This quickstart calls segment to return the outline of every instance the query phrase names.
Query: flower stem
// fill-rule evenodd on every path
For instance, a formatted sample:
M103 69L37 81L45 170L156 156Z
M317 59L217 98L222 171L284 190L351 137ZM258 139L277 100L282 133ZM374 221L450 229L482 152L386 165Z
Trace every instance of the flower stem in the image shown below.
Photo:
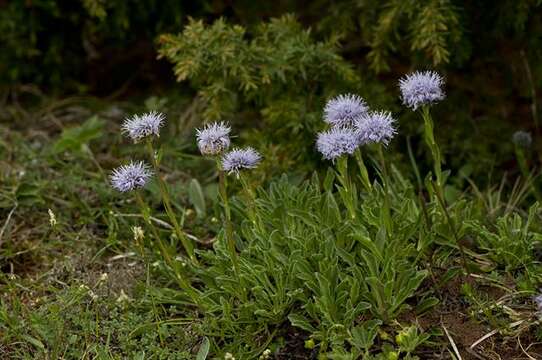
M463 266L465 271L468 273L469 271L467 260L466 253L463 246L460 241L459 236L456 229L455 223L449 214L445 200L441 192L435 189L435 194L442 209L446 218L455 240L456 244L460 251Z
M391 236L392 231L391 210L390 200L389 193L390 189L389 188L389 178L387 166L382 147L384 146L381 144L377 144L377 151L380 159L382 172L382 177L384 196L383 219L384 225L386 229L388 236Z
M342 188L339 189L339 193L349 213L351 219L356 219L356 205L357 197L355 188L352 183L349 176L348 171L348 157L343 155L337 161L338 179Z
M436 175L437 186L440 191L443 185L442 170L441 166L442 162L441 155L438 145L435 140L434 133L434 126L432 118L428 106L422 106L422 115L424 122L424 128L425 140L431 152L433 158L435 177Z
M534 196L538 202L542 203L542 197L534 183L533 177L530 173L525 156L524 150L520 147L516 145L515 148L516 157L522 174L528 184L531 188Z
M143 217L145 221L151 230L152 233L158 244L161 253L164 258L167 265L171 268L175 275L175 279L180 287L187 292L193 302L199 305L199 297L196 291L184 278L179 268L179 264L173 260L166 246L163 242L158 231L150 218L150 213L149 208L141 196L140 191L135 191L135 197Z
M432 187L438 202L445 216L456 243L460 251L462 261L464 269L467 273L469 270L465 251L460 241L456 226L448 211L443 189L444 184L441 165L442 163L440 151L434 137L434 124L429 110L429 106L422 106L422 116L424 120L425 140L431 152L434 163L434 170L436 177L436 182L431 181Z
M369 177L368 172L363 159L362 153L360 148L357 148L355 152L355 156L360 172L362 183L365 188L368 192L372 192L372 186Z
M219 190L221 198L223 203L224 209L224 222L226 238L227 246L230 256L235 274L239 279L239 268L238 255L236 251L235 240L233 234L233 228L231 218L231 210L229 204L229 200L227 192L227 178L225 172L221 168L221 166L218 162L219 180Z
M198 263L196 256L195 258L194 248L192 242L190 241L182 230L178 222L171 204L170 198L167 186L160 173L158 160L155 155L155 152L153 147L152 140L148 139L146 144L157 179L162 200L168 217L173 225L176 236L181 242L189 258L196 264Z
M245 175L241 174L240 175L240 180L248 200L248 214L250 221L254 224L256 223L255 206L255 195L248 180Z

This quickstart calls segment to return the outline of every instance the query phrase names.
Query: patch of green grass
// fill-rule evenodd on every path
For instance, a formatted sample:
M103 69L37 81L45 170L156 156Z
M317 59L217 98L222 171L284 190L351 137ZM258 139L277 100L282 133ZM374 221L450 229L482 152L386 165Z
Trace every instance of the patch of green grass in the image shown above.
M156 271L135 255L132 228L143 220L131 209L133 205L112 193L107 178L109 169L118 163L112 156L119 153L119 138L115 133L122 118L134 106L106 103L92 99L76 101L47 102L29 112L19 112L16 107L8 107L11 122L0 125L2 129L0 144L0 264L3 274L0 280L0 353L11 358L31 359L82 358L142 358L180 359L191 358L190 353L199 347L201 336L196 336L190 325L179 327L174 320L180 311L171 306L161 306L150 292L154 285L164 283ZM186 216L199 236L205 236L209 231L201 228L201 219L192 210ZM189 203L187 194L180 185L174 192L182 202ZM193 177L178 173L181 182ZM180 143L173 151L181 151L184 144ZM203 188L212 195L212 188Z

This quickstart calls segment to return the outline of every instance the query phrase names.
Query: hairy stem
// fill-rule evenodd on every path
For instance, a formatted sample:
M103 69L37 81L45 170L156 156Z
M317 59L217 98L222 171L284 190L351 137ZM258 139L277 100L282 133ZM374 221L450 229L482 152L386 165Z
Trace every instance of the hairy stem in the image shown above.
M139 207L143 217L150 229L159 247L161 253L164 258L167 265L171 268L175 275L175 279L180 287L187 292L187 293L194 302L199 305L199 297L196 291L184 278L180 270L179 265L171 256L166 246L163 242L156 227L151 221L149 208L141 196L140 192L136 190L135 195L136 201Z
M342 188L339 189L339 193L347 209L351 219L356 219L356 205L357 197L355 189L350 179L348 172L348 157L344 155L337 160L338 179Z
M435 140L434 135L434 127L432 118L428 106L422 106L422 115L424 122L424 127L425 141L429 148L431 152L433 159L434 170L436 178L437 186L440 191L443 185L442 170L441 166L442 162L441 155L438 145Z
M230 256L235 274L239 279L239 267L238 254L237 254L231 218L231 210L229 204L229 200L227 192L227 178L225 173L222 169L220 164L218 162L219 182L219 190L222 201L224 208L224 222L226 238L227 246Z
M147 148L157 179L162 200L168 217L173 225L176 236L181 242L189 258L196 264L198 263L197 259L195 256L193 244L184 233L175 215L175 213L171 204L169 193L166 184L161 175L159 168L159 164L153 147L152 140L148 139L147 142Z
M371 192L372 190L372 186L369 177L368 172L363 159L362 153L360 148L357 148L355 152L355 156L360 172L362 183L366 190L366 191Z
M515 146L515 151L517 160L522 174L526 181L529 185L535 197L538 202L542 203L542 196L536 187L534 179L529 170L524 150L520 146Z
M240 180L248 200L248 214L250 221L254 224L256 223L255 206L255 195L250 184L245 175L241 174L240 175Z
M442 193L435 189L435 193L439 203L444 213L455 240L456 244L460 251L463 266L465 271L468 273L469 270L467 260L466 254L463 246L460 241L456 226L448 211L446 203Z
M384 146L381 144L377 144L377 149L381 165L384 196L383 216L383 220L388 236L390 236L392 231L391 210L390 199L389 190L390 192L389 185L389 176L387 166L382 147Z

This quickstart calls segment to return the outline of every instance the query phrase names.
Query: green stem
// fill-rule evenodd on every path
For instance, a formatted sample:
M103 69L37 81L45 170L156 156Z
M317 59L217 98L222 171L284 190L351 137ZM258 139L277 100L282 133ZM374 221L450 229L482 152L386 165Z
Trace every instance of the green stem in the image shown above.
M418 186L418 199L421 207L424 220L428 229L431 228L431 223L430 219L428 215L427 209L423 193L423 183L421 178L420 173L415 160L410 140L410 137L407 137L407 149L410 161L414 171L416 178Z
M430 149L433 158L434 166L434 170L437 182L437 186L439 190L443 187L443 180L441 164L442 164L441 154L438 145L435 140L434 135L434 127L432 118L428 106L422 106L422 115L424 122L424 129L425 139L426 143Z
M337 161L338 179L342 188L339 189L339 193L349 213L351 219L356 219L356 196L355 189L350 179L348 172L348 156L341 156Z
M448 211L446 203L442 193L435 189L435 193L439 203L444 213L456 243L460 251L463 266L465 271L468 273L469 271L466 254L464 249L460 241L459 236L456 229L455 223L451 217Z
M542 197L537 188L534 182L534 180L530 173L525 155L525 154L522 148L518 146L515 146L515 151L520 170L527 183L528 183L532 190L533 194L538 202L542 203Z
M369 177L368 172L363 159L362 153L360 148L357 148L355 152L355 156L360 172L362 183L365 188L368 192L372 192L372 186Z
M429 110L429 106L422 106L422 116L424 120L425 139L426 143L430 149L434 163L434 170L436 177L436 182L431 181L432 187L441 208L445 216L456 243L460 251L463 265L465 271L468 272L467 259L464 249L460 241L456 226L453 220L449 214L444 196L443 188L444 184L441 165L442 163L441 154L438 145L435 140L434 135L434 124Z
M382 176L384 196L383 219L386 230L389 237L392 232L391 210L389 192L390 191L389 186L389 176L387 166L382 147L384 146L381 144L377 144L377 151L380 159L382 172Z
M181 242L189 258L197 265L198 262L194 252L194 248L192 242L190 241L182 230L178 222L171 204L170 198L167 186L160 173L158 160L155 155L155 153L151 139L149 139L146 144L157 179L162 200L168 217L173 225L176 236Z
M423 184L418 167L417 166L413 152L410 140L410 136L407 136L407 150L411 164L415 174L419 192L423 192Z
M240 176L240 180L246 195L248 199L248 214L250 221L254 224L256 223L255 206L255 194L254 194L251 186L245 175L241 174Z
M229 200L227 192L227 178L225 172L221 169L221 165L217 163L219 174L219 190L221 198L223 203L224 209L224 222L227 246L229 252L233 267L235 273L239 280L239 267L238 254L237 254L231 218L231 210L229 204Z
M150 213L149 208L141 196L140 191L135 191L135 197L143 217L145 221L151 230L153 235L157 242L161 253L165 260L167 265L171 268L175 275L175 278L181 288L187 292L190 297L195 303L199 305L199 297L196 291L184 278L179 268L179 264L173 260L166 246L163 242L160 236L158 231L152 222L150 218Z

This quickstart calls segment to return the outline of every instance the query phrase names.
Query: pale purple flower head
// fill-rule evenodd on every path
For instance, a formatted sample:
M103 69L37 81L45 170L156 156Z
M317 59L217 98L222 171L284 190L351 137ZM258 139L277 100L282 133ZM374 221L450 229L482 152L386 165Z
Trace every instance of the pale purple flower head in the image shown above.
M324 109L324 120L334 127L339 126L339 127L352 125L356 118L360 117L368 112L368 107L363 99L359 96L351 94L344 95L340 95L328 101Z
M530 147L532 143L532 137L530 133L525 131L517 131L513 134L512 139L514 144L519 147L526 148Z
M231 129L225 122L218 123L216 122L211 124L206 125L201 129L196 129L196 136L199 149L202 155L217 155L221 153L230 146L230 141L229 134Z
M148 165L141 161L137 162L131 162L127 165L123 165L113 170L113 171L110 177L111 184L113 188L121 192L127 192L144 187L152 175L152 171L150 170Z
M261 160L261 156L256 150L251 147L247 147L242 149L236 148L225 154L222 159L222 164L223 170L230 173L234 173L239 174L240 170L255 168Z
M384 111L374 111L376 112L371 112L357 120L354 124L359 141L361 144L376 143L382 143L386 146L397 132L394 126L394 120L390 112Z
M165 120L164 114L152 111L147 113L139 115L135 115L130 118L126 119L123 123L121 128L123 133L130 137L134 142L138 142L144 138L150 136L159 136L160 129L163 125Z
M442 77L437 72L431 71L426 71L422 72L416 71L400 79L399 84L403 104L415 111L419 106L428 105L440 101L445 97L442 87L444 82Z
M349 128L336 127L323 132L319 133L317 138L316 145L319 152L323 155L324 159L333 160L345 154L352 154L360 144L358 137L353 129Z
M538 310L538 312L542 312L542 294L540 294L534 297L534 302L536 303Z

